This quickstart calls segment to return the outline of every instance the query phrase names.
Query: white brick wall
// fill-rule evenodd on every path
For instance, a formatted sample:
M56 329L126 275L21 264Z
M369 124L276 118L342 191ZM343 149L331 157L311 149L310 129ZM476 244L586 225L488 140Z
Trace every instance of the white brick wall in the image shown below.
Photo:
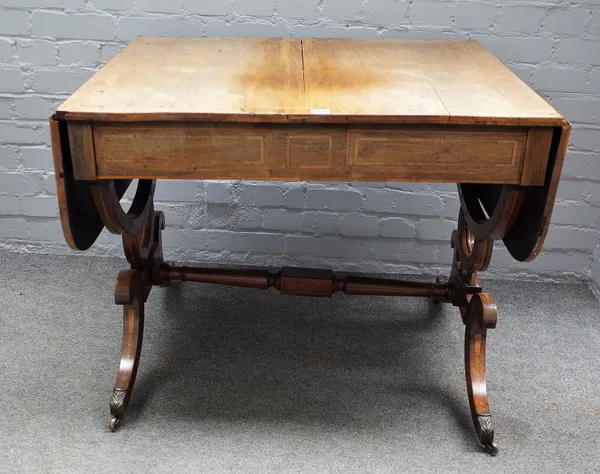
M597 241L600 222L600 0L484 1L446 0L0 0L0 248L21 251L67 252L58 221L46 115L133 38L141 34L190 36L223 35L437 38L472 38L480 41L573 121L575 128L549 237L543 254L532 264L517 264L499 244L490 273L566 279L592 278L600 284L600 248ZM454 186L400 183L315 183L193 182L160 182L157 188L158 207L167 214L166 244L170 258L260 264L295 264L323 266L354 271L445 271L452 254L447 242L459 209ZM118 239L105 233L92 251L98 254L121 255Z

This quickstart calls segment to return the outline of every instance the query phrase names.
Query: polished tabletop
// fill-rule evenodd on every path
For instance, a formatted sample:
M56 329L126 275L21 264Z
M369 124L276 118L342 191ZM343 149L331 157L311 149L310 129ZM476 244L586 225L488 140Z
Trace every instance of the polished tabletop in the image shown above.
M138 37L63 104L59 107L57 117L70 120L107 121L182 121L241 122L424 123L468 125L545 126L562 126L566 121L548 103L523 82L478 42L469 40L380 40Z

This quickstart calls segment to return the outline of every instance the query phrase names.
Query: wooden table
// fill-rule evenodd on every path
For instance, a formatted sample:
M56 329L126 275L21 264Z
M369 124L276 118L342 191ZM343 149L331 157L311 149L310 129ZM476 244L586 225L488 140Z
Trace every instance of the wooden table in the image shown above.
M458 306L466 327L465 346L466 379L472 416L480 444L491 454L496 453L485 379L486 330L496 326L497 312L493 295L482 292L477 273L488 268L494 241L501 239L515 260L530 261L538 255L547 232L570 131L570 124L476 41L346 40L205 38L201 39L138 37L58 109L50 121L61 220L67 242L73 249L87 250L104 228L123 237L124 250L132 268L118 274L115 302L125 308L122 358L110 406L112 431L123 417L132 391L140 356L145 303L152 286L178 280L259 288L276 287L282 294L324 296L340 291L353 295L424 296ZM457 228L453 235L454 261L448 282L427 284L350 276L340 277L327 270L284 268L279 272L176 267L163 262L161 236L165 217L153 207L155 179L213 179L449 182L458 183L461 205ZM119 202L133 178L140 181L130 211L123 210Z

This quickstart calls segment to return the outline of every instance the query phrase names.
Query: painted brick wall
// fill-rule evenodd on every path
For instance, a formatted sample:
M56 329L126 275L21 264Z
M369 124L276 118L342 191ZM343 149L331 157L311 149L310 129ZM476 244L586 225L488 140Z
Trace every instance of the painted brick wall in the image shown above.
M67 253L58 221L47 118L56 106L137 35L201 36L205 35L327 37L473 38L480 41L574 122L574 133L552 226L543 255L529 265L515 264L501 245L496 250L491 273L564 279L591 278L593 255L599 253L600 187L600 0L487 1L315 0L0 0L0 249ZM242 262L253 264L302 264L363 271L446 271L452 255L448 242L459 209L454 185L418 184L208 182L160 182L157 191L158 207L166 212L168 225L165 240L170 258L201 261ZM119 240L104 234L93 250L96 254L120 255ZM593 275L600 281L600 264L595 265Z

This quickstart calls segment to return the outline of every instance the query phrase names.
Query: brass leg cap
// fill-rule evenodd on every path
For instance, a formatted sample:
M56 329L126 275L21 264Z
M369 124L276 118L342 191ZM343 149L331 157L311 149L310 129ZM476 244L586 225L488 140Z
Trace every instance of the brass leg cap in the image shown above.
M492 442L484 447L486 452L490 455L492 456L496 456L497 455L499 451L499 447L497 443L493 442Z
M110 418L109 423L109 429L111 432L115 432L116 431L118 427L120 422L120 418L114 416Z

